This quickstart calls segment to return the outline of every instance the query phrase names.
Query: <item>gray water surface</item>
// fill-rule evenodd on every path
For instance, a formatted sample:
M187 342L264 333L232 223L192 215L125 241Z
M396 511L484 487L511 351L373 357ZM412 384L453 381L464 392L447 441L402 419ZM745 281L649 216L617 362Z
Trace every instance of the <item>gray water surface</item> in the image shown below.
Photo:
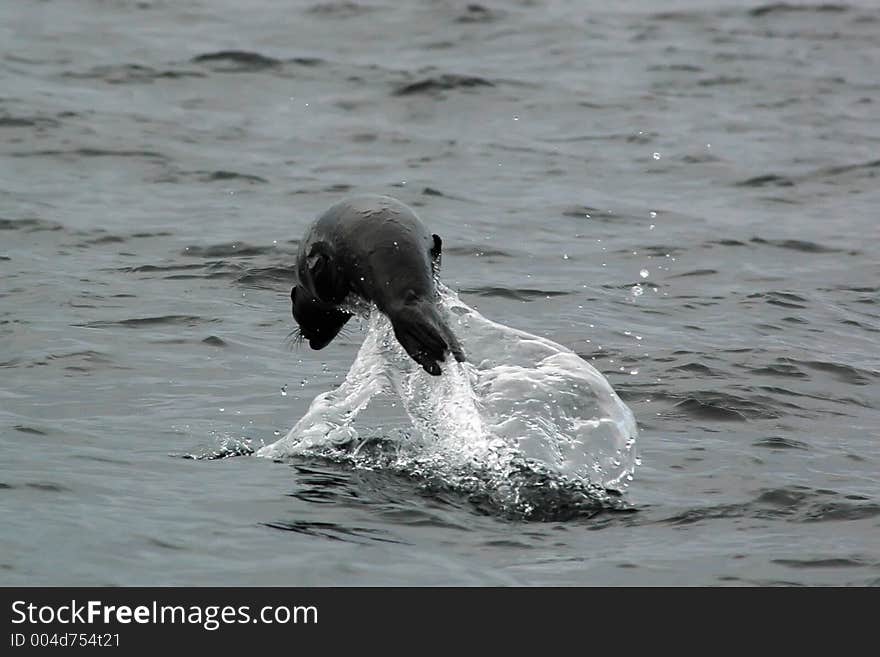
M880 7L875 3L766 3L722 1L287 2L73 0L0 3L0 583L7 585L485 585L880 584L880 226ZM298 241L309 222L331 204L356 193L388 193L411 205L444 241L443 280L490 319L549 338L573 349L603 372L639 420L641 464L625 498L630 508L555 521L527 522L490 513L466 497L425 488L417 478L317 461L274 462L249 456L198 460L236 445L261 446L286 433L317 395L342 381L363 337L356 329L321 352L289 348L291 272Z

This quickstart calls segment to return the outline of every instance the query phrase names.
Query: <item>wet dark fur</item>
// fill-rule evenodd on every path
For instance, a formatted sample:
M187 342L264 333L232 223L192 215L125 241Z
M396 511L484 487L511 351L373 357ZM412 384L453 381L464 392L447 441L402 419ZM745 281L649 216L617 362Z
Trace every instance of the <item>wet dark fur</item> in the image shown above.
M411 209L395 199L385 196L368 196L350 199L333 206L313 223L300 246L297 264L298 284L291 290L292 314L299 327L299 336L314 349L321 349L331 342L352 316L339 306L353 295L373 303L390 319L397 339L409 355L430 374L441 375L440 364L450 352L459 363L466 358L455 336L442 318L437 308L438 296L434 280L435 270L439 268L442 242L439 236L430 233Z

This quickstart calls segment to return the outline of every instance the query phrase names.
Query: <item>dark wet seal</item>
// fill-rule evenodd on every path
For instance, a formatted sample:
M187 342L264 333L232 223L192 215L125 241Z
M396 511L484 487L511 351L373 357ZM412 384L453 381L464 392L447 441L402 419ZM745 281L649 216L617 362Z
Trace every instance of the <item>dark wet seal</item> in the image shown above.
M210 346L219 347L223 347L228 346L226 342L217 336L211 335L201 341L202 343Z
M835 4L829 3L808 5L810 4L792 4L784 2L778 2L754 7L748 10L748 15L754 17L761 17L774 14L779 14L795 12L839 13L848 11L850 7L843 4Z
M788 178L775 174L766 174L750 178L734 184L739 187L761 187L770 186L787 187L794 186L794 181Z
M228 50L202 54L192 58L191 62L211 65L217 72L251 72L277 68L283 64L281 60L266 56L255 52L235 50Z
M45 431L32 427L21 425L17 425L13 427L13 429L22 433L37 435L43 435L41 436L49 435Z
M524 289L514 289L490 286L467 288L461 290L462 293L471 294L480 296L504 298L525 302L543 298L561 296L571 294L570 292L554 290Z
M803 569L822 568L836 568L869 567L875 565L870 562L861 559L853 558L825 558L823 559L804 560L792 559L775 559L771 561L773 563L793 568Z
M470 89L478 87L494 87L495 83L480 77L451 74L443 74L438 76L427 78L399 86L393 91L393 95L400 96L423 94L436 94L443 91L462 89Z
M773 436L760 439L752 443L752 446L773 449L790 449L809 450L809 445L801 441L793 439L776 436Z
M202 175L201 180L206 182L221 181L238 180L253 183L268 183L268 180L259 176L223 170L219 170L211 172L198 172Z
M134 318L115 321L96 321L83 324L75 324L74 327L95 328L107 328L116 327L136 329L165 325L174 325L197 326L203 323L220 321L206 319L199 316L185 315L168 315L155 317Z

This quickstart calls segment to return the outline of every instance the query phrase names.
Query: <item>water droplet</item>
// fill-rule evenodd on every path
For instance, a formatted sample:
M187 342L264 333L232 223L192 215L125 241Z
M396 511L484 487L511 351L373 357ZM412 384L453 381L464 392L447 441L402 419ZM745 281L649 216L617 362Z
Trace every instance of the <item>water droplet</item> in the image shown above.
M656 152L654 152L653 155L653 159L655 160L659 160L661 157L660 153Z
M636 375L640 372L639 371L638 369L634 369L630 371L631 376L632 375Z
M635 297L641 296L642 295L644 291L641 285L640 284L636 284L632 286L631 290L631 294Z
M519 121L519 117L517 116L513 116L513 120L515 121Z
M281 387L281 395L283 396L287 396L287 392L288 386L289 385L285 384Z
M650 223L649 230L654 230L655 226L655 224L651 224Z
M647 278L649 275L649 271L646 269L642 269L640 272L640 276L643 278Z
M220 413L221 412L225 412L225 408L219 408Z
M655 211L650 211L649 214L652 219L656 218L657 216L657 212Z
M569 255L567 254L563 254L563 258L564 260L568 260L569 259Z

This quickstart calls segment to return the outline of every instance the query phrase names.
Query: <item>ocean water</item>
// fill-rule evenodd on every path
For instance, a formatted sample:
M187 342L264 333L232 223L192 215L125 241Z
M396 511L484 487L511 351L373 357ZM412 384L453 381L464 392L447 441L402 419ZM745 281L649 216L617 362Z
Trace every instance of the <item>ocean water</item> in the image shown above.
M880 6L869 0L840 3L697 1L284 2L74 0L0 3L0 453L0 585L880 585L880 79ZM444 241L442 281L491 321L540 336L571 349L603 373L638 421L640 464L619 503L541 519L512 517L469 492L429 485L419 473L305 456L272 460L251 453L284 437L315 398L342 383L368 331L363 323L319 353L290 346L290 289L298 240L315 216L344 197L362 193L390 194L409 204ZM401 429L374 416L378 432Z

